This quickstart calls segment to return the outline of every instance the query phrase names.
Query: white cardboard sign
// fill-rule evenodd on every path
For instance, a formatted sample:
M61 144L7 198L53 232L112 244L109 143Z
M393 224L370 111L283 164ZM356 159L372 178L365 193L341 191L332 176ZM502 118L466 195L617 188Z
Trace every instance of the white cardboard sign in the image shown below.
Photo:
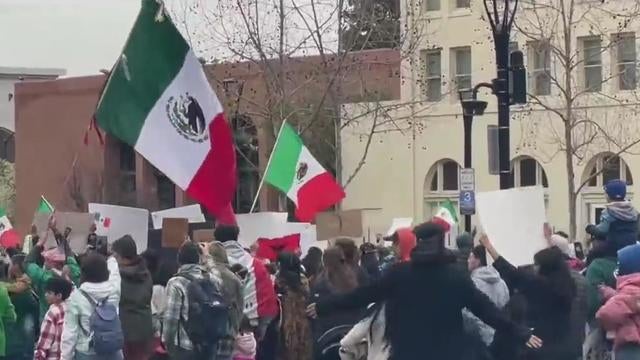
M287 222L288 213L284 212L258 212L260 213L240 214L236 215L237 224L240 230L238 241L245 247L249 247L256 242L258 238L272 238L290 234L283 234L283 229Z
M151 213L152 222L153 222L154 229L162 229L162 222L164 218L182 218L186 219L191 223L201 223L206 221L203 213L202 213L200 205L194 204L196 205L192 205L168 209Z
M90 213L95 214L96 234L100 236L106 236L109 244L113 243L117 239L125 235L130 235L136 242L138 253L144 252L147 248L148 238L148 230L149 214L148 210L143 209L103 204L89 203L88 208Z
M543 232L543 227L546 217L544 203L544 193L542 187L526 187L505 190L477 193L477 206L479 218L482 228L494 245L499 254L514 265L519 266L532 264L534 254L538 251L544 249L547 245Z

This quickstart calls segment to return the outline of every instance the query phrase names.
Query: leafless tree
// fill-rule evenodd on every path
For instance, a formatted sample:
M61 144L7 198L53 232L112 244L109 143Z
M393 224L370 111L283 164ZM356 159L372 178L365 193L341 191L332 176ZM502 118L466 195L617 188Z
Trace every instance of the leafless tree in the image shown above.
M256 99L256 89L249 88L243 83L235 84L236 92L231 97L235 102L234 111L250 117L267 139L266 148L271 149L282 121L286 121L297 127L306 144L323 165L332 170L345 187L350 183L364 164L372 139L383 132L404 131L413 119L392 117L390 114L421 100L391 101L394 94L379 83L386 78L394 78L405 81L399 70L403 60L415 57L416 50L426 32L426 22L412 16L414 23L388 30L396 32L388 37L395 39L393 47L400 55L395 57L385 58L372 56L365 50L373 47L371 26L380 10L373 6L364 6L353 21L353 0L231 0L203 2L181 0L172 10L174 20L187 35L188 39L207 63L236 62L253 67L266 88L263 98ZM340 154L341 132L346 128L366 121L368 125L361 139L366 144L359 164L353 174L343 174ZM373 80L374 69L390 69L398 69ZM376 28L375 36L380 37L381 28ZM348 12L352 15L349 22L344 17ZM359 106L342 106L347 103L357 103ZM344 38L346 31L353 35ZM228 79L216 78L220 83Z
M628 121L638 113L637 91L638 77L636 67L635 32L639 27L640 2L636 0L626 0L618 2L606 2L583 0L534 0L523 3L516 20L516 40L525 42L528 56L529 86L530 104L514 114L514 119L522 120L522 141L517 150L536 151L543 161L550 161L557 156L563 156L566 165L571 237L575 239L577 222L576 217L578 195L597 173L590 174L585 177L576 177L576 168L582 166L596 154L603 152L618 154L631 152L640 141L640 131L636 121Z

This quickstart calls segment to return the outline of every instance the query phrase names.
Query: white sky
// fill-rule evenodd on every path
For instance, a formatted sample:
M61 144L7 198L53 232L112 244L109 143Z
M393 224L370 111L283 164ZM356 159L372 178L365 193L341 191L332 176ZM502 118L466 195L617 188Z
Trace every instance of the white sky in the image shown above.
M67 76L98 74L99 69L110 68L118 56L139 10L140 0L0 0L0 66L59 68L67 69ZM208 59L228 60L233 54L228 48L250 52L243 44L246 39L244 25L233 6L237 2L228 0L168 0L168 6L176 23L188 36L197 52ZM287 11L285 46L296 55L314 53L315 45L308 38L309 33L300 17L300 11L306 17L310 16L309 0L285 0ZM273 53L273 48L278 45L277 14L273 13L273 3L269 0L263 0L259 20L262 40L267 53ZM335 13L334 0L314 0L319 13L325 14L321 22L323 27L325 47L334 48L337 40L332 31L336 24L331 18ZM292 4L300 7L295 12ZM190 25L185 29L184 23ZM220 16L223 11L226 16Z
M96 74L102 68L109 68L117 58L139 8L139 1L133 0L0 0L0 66L64 68L69 75L81 75Z

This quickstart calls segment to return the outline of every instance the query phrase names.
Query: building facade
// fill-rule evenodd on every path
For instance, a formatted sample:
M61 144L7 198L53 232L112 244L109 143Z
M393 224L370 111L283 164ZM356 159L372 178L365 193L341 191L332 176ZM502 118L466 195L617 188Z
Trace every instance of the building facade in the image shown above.
M640 130L637 59L640 25L635 15L639 7L632 1L601 4L587 1L572 2L570 6L557 0L520 3L509 48L523 51L528 74L528 104L511 107L511 150L513 186L542 186L545 190L545 204L549 221L559 230L569 231L571 207L575 208L577 237L584 238L584 226L597 220L606 202L602 188L608 180L619 178L627 181L629 198L639 206L637 180L640 176ZM402 19L414 43L401 68L402 86L398 107L387 115L402 123L377 134L377 138L369 143L360 140L371 126L372 118L344 129L342 136L343 177L359 167L366 153L366 161L348 187L344 208L381 208L379 232L396 217L412 217L418 222L429 218L443 201L450 200L457 205L459 192L459 171L463 162L463 126L460 96L469 96L465 90L481 82L490 82L496 75L493 40L482 2L465 0L402 0ZM497 124L495 95L481 89L478 98L489 102L485 114L474 118L472 134L473 150L472 158L477 191L490 191L499 189L498 177L489 174L487 126ZM570 168L568 162L572 164L574 196L570 196Z
M14 101L15 93L14 89L15 83L22 82L52 80L65 75L66 71L62 69L32 68L4 67L0 67L0 158L14 162L14 139L13 135L15 131L15 112Z
M16 185L17 199L15 224L20 232L27 232L39 198L42 194L61 211L86 211L88 202L96 202L146 208L153 211L192 203L181 190L129 146L105 134L101 143L95 129L89 129L99 95L106 79L104 75L17 84L14 96L16 127ZM269 87L265 85L264 67L251 62L205 65L205 71L223 104L228 118L237 136L251 138L244 143L251 151L238 156L239 183L235 206L239 212L247 212L257 191L259 177L267 163L273 141L269 136L274 132L273 123L266 121L265 109L269 108ZM342 94L348 101L361 101L366 92L384 93L384 100L398 99L400 95L399 52L392 50L373 50L348 55L351 66L343 68L346 74L340 77ZM292 92L292 102L303 108L320 98L318 94L330 80L318 72L320 57L289 58L284 64L286 79L284 86L305 91ZM264 185L259 204L261 209L282 210L279 193ZM252 167L244 166L244 155L257 165Z

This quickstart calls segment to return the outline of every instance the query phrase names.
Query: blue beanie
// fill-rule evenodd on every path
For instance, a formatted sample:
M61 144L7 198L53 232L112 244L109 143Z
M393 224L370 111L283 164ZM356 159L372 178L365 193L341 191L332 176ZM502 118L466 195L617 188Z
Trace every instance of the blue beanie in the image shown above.
M614 180L611 180L605 184L605 191L609 199L616 201L621 201L625 199L626 193L626 189L627 185L624 181L618 179Z
M618 251L618 274L622 276L636 273L640 273L640 244L636 244L632 245L629 245Z

